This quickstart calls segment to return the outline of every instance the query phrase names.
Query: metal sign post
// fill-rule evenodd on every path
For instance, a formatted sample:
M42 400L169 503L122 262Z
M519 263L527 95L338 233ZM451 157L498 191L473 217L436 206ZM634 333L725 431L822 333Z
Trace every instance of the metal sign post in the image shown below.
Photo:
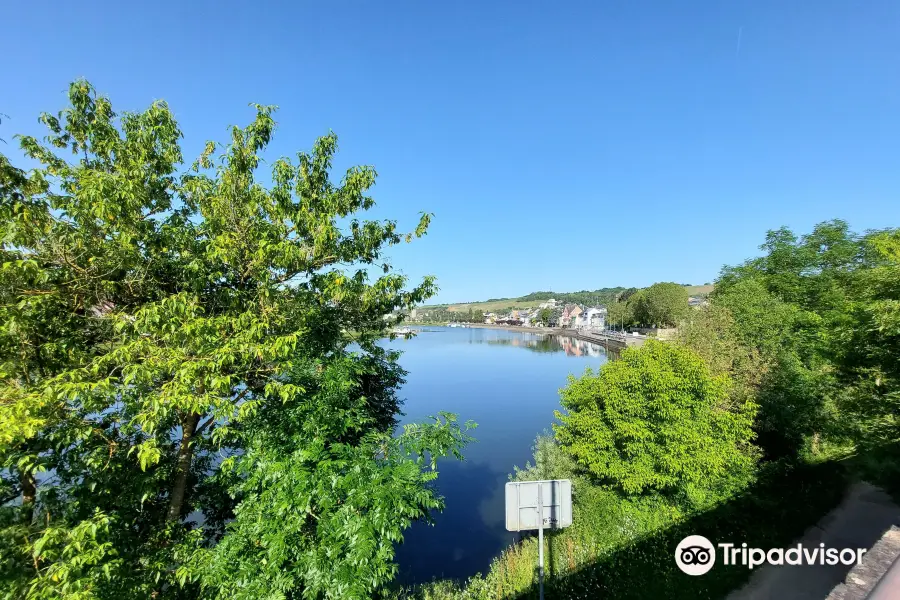
M544 600L544 591L543 587L544 579L543 536L544 526L542 492L543 485L539 481L538 486L538 503L537 507L539 531L539 599Z
M543 536L545 523L552 529L563 528L572 525L571 480L546 480L548 481L508 482L505 489L506 525L507 531L539 530L539 564L538 573L539 577L540 599L544 599L543 590L544 569L543 550Z

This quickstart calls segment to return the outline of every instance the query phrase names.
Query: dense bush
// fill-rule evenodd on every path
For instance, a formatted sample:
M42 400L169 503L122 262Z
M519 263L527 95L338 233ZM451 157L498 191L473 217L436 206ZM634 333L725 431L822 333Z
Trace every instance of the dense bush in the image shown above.
M725 375L714 376L699 356L687 348L649 340L641 349L630 348L622 352L618 360L605 364L596 374L589 372L580 378L572 378L560 396L567 413L556 413L562 424L556 427L556 435L565 450L573 456L577 463L601 481L627 494L654 491L680 496L692 502L703 502L741 486L751 477L755 461L755 451L751 444L755 405L749 401L735 407L728 404L728 379Z

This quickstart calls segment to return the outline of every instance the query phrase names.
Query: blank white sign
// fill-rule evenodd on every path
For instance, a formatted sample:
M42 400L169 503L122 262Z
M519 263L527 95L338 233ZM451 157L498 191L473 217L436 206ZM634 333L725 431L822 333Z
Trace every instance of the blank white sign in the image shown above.
M543 527L550 529L563 528L572 525L571 480L547 480L547 481L507 482L505 488L505 505L506 527L507 531L518 531L539 529L539 518L543 518ZM541 501L542 515L538 517L539 493Z

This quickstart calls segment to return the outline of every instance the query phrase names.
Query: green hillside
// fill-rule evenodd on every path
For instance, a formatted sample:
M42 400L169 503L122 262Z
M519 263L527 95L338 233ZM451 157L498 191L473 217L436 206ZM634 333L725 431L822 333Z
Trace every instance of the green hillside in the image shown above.
M685 286L690 296L708 296L712 291L714 287L713 285L700 285L698 286Z
M505 309L515 309L532 308L549 299L553 298L560 302L568 302L592 305L612 303L616 295L627 289L623 287L615 287L611 288L603 288L591 291L585 290L577 292L557 292L543 291L533 292L524 296L512 298L495 298L476 302L422 306L422 308L444 308L452 312L466 312L471 309L487 312L501 311ZM685 286L691 296L706 296L713 290L713 285L702 285L698 286Z

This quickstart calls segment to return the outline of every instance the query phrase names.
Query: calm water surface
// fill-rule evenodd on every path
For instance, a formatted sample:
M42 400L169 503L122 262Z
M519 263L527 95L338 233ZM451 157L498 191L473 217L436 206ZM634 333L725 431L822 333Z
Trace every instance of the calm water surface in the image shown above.
M405 399L403 422L420 421L442 410L458 414L461 421L472 420L479 424L473 435L479 440L465 449L465 463L449 459L439 462L438 489L446 499L447 509L436 516L433 528L417 522L406 534L405 543L397 550L403 583L425 582L435 578L464 578L487 569L492 558L516 538L504 528L503 489L514 464L521 466L531 458L531 447L537 434L550 427L559 404L558 390L565 385L568 374L580 375L586 367L596 368L608 360L602 346L569 338L492 329L429 327L412 339L387 342L390 346L403 351L400 363L410 373L400 395Z

